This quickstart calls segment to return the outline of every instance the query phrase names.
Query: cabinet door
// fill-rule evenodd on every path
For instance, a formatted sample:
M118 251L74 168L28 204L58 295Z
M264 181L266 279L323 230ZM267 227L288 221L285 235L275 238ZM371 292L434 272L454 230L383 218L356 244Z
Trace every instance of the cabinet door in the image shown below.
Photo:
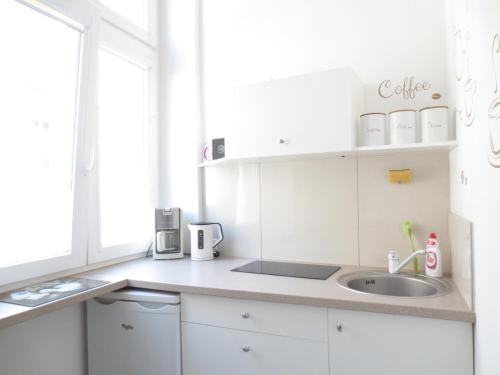
M233 158L287 155L342 151L348 151L355 146L356 119L363 106L362 87L352 69L344 68L254 84L238 88L235 93L235 119L226 143L226 156Z
M303 375L307 374L322 375L328 374L328 344L324 342L277 336L236 330L191 323L182 323L182 343L183 375Z
M472 324L461 322L394 315L330 309L329 314L330 350L330 375L337 375L446 375L473 375L473 367Z
M180 330L179 306L145 302L119 301L109 304L90 299L87 303L88 352L89 370L89 375L157 375L161 374L176 375L181 375Z

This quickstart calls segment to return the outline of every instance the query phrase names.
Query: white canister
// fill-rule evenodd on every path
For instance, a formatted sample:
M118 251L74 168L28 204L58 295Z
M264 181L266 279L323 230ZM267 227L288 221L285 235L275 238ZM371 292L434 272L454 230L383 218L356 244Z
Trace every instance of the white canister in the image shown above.
M394 111L389 113L390 131L390 144L404 144L413 143L417 142L416 121L416 110L408 109Z
M435 106L433 107L427 107L420 110L422 142L440 142L449 140L448 115L448 106Z
M386 145L386 113L366 113L361 115L360 114L359 125L359 146L371 146Z

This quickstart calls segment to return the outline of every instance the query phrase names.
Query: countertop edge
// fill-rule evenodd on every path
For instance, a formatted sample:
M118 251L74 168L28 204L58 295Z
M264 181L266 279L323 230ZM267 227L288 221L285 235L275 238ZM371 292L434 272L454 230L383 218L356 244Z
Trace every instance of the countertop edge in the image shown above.
M396 304L380 303L368 301L360 301L330 298L312 297L307 296L243 290L239 289L219 288L143 280L122 278L112 281L102 286L35 307L22 310L0 318L0 329L24 322L81 302L97 297L128 286L153 290L206 295L217 297L236 298L269 302L303 305L378 313L409 316L472 323L476 323L476 316L474 311L437 309L429 307L404 306ZM107 280L101 273L96 279Z
M128 285L132 287L181 293L188 293L230 298L237 298L270 302L306 305L329 308L336 308L346 310L353 310L377 313L411 316L418 317L475 323L475 313L471 311L458 311L416 307L367 302L342 300L338 299L330 299L302 296L298 296L260 292L253 292L234 289L208 288L202 287L137 280L128 280Z
M126 287L128 284L127 279L114 282L110 282L104 285L84 291L80 293L66 297L38 306L22 311L0 319L0 329L2 329L33 319L78 303L84 302L88 300L111 292Z

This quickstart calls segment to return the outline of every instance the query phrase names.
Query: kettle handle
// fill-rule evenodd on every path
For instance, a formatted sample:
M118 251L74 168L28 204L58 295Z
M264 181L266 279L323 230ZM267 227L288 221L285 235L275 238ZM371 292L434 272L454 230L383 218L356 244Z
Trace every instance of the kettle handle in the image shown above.
M214 248L218 245L224 240L224 236L222 226L220 223L214 223L214 225L218 225L220 230L220 239L216 240L216 242L211 246Z

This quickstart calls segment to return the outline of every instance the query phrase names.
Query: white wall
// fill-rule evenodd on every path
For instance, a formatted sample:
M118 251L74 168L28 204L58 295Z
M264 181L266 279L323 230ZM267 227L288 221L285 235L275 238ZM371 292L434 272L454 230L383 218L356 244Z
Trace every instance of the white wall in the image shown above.
M159 129L158 136L159 158L158 178L159 192L156 202L156 207L181 207L184 211L184 218L186 222L197 221L200 210L199 191L201 182L197 167L201 153L201 129L199 86L199 7L198 0L163 0L158 2L161 16L159 46L160 73L159 92ZM184 238L189 248L189 234L185 226Z
M353 68L360 78L367 86L367 111L388 111L400 108L419 108L433 104L446 103L445 56L445 33L444 0L421 0L417 1L385 0L208 0L203 2L204 76L204 90L207 139L224 136L226 128L232 126L231 103L234 86L347 66ZM415 100L405 100L398 96L382 100L377 93L379 84L386 79L392 80L393 85L401 83L404 78L412 75L419 81L431 82L431 89L416 95ZM443 95L442 101L431 100L431 94L437 91Z
M0 374L5 375L87 375L87 370L84 305L80 303L41 317L0 330Z
M205 139L227 136L232 123L232 99L234 88L241 85L277 78L348 66L352 67L366 86L366 111L389 111L400 108L419 108L430 105L446 104L445 0L425 0L413 1L387 0L208 0L203 2ZM222 221L227 235L221 249L231 255L279 259L356 264L386 267L386 250L397 249L403 256L408 253L408 245L400 230L403 219L414 220L418 244L422 245L429 231L437 231L446 255L445 270L449 271L447 220L449 205L448 160L446 155L414 156L355 159L300 162L260 163L206 169L206 213L208 219ZM383 100L378 94L379 84L388 79L397 85L407 76L414 76L418 82L431 82L431 89L406 100L400 94ZM415 179L411 185L392 186L385 181L388 168L413 168ZM440 100L431 99L432 93L443 94Z
M494 113L496 109L491 106L499 101L497 86L500 82L500 56L494 42L494 36L500 33L500 3L496 0L448 0L449 23L447 27L449 66L449 83L454 104L459 112L457 116L457 138L459 146L450 159L451 207L454 212L467 218L473 222L473 232L475 309L477 316L475 335L475 359L477 375L495 375L500 373L500 364L498 360L498 343L500 339L500 325L497 320L500 315L500 287L497 281L500 259L498 232L500 225L500 173L499 164L492 150L499 147L497 136L500 125L500 121Z

